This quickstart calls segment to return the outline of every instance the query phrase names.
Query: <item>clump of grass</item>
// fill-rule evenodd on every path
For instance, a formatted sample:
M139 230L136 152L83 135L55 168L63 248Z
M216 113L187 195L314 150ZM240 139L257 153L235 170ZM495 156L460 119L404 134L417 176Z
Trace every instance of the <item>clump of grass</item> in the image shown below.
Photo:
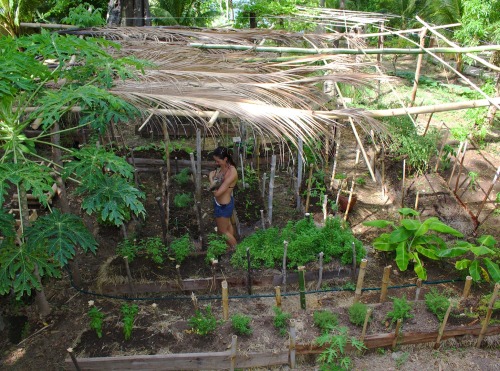
M368 310L368 306L364 303L356 302L349 309L349 319L351 323L358 326L362 326L364 325L364 321Z
M315 325L320 329L322 333L329 332L338 325L338 319L337 315L328 310L319 310L314 312L313 317L313 321Z
M249 335L253 332L250 326L251 318L248 316L241 314L236 314L231 317L231 322L233 330L239 335Z
M186 185L188 182L189 184L190 179L189 174L190 176L190 169L188 168L184 168L177 174L172 177L175 182L179 185Z
M448 298L440 293L437 289L431 288L430 292L425 295L425 300L426 306L430 312L436 315L439 321L443 321L446 312L449 306L450 302Z
M287 333L287 323L291 316L291 314L286 312L283 312L280 307L275 307L273 308L275 315L274 320L274 324L275 328L277 328L281 336L285 336Z
M176 194L174 198L174 205L179 208L184 208L189 206L192 202L192 198L190 194L186 193L182 193L180 194Z

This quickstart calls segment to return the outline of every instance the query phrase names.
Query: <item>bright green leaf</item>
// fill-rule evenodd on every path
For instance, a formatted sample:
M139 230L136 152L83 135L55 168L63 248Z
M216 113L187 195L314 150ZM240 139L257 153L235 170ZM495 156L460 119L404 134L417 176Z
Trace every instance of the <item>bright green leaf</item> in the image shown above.
M369 221L363 222L363 225L368 226L370 226L378 228L384 228L389 226L393 226L394 228L394 223L386 220L372 220L374 221Z
M397 252L396 258L396 262L400 270L403 271L407 270L407 269L409 262L410 257L408 252L407 249L406 244L404 241L399 243L396 249L396 254Z
M456 261L455 266L456 269L459 270L463 270L468 268L471 264L471 260L467 259L461 259L463 260Z
M475 260L470 264L469 268L469 272L474 281L480 281L481 279L479 262L476 260Z
M499 265L488 258L484 258L483 261L493 282L500 282L500 270Z

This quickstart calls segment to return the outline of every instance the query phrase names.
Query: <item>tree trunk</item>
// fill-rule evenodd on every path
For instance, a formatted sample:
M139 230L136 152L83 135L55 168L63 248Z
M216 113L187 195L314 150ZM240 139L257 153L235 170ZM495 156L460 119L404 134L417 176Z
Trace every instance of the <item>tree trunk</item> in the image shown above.
M38 267L39 266L35 265L35 271L34 273L37 279L41 286L41 290L40 291L36 291L35 301L39 309L39 312L41 317L45 317L51 313L51 310L50 305L47 300L45 295L43 286L41 281L41 277L39 276Z
M108 10L106 20L107 25L110 26L120 26L122 9L121 0L110 0L108 4Z
M256 12L250 12L249 14L250 28L257 28Z

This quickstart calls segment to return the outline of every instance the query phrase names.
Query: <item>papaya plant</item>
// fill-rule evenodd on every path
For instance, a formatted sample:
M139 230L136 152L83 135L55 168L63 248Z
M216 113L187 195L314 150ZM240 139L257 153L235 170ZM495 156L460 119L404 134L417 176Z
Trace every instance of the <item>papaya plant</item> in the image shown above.
M500 282L500 269L498 263L494 261L500 259L500 250L496 246L496 240L490 235L484 235L477 238L478 245L465 241L458 241L454 247L444 250L438 252L438 256L444 258L453 258L465 255L473 258L465 258L455 262L455 268L462 271L466 269L474 281L480 281L482 277L486 281Z
M398 211L402 218L399 225L393 221L383 220L368 221L363 223L366 226L370 226L378 228L392 228L392 233L383 233L374 239L373 243L373 247L379 251L392 252L396 252L396 264L401 271L406 271L411 261L413 263L413 268L418 277L424 280L427 279L427 272L422 261L422 257L428 258L434 260L440 260L439 253L447 249L447 243L436 233L447 234L459 238L463 237L462 233L445 224L435 217L431 217L424 220L420 220L420 213L410 208L401 208Z

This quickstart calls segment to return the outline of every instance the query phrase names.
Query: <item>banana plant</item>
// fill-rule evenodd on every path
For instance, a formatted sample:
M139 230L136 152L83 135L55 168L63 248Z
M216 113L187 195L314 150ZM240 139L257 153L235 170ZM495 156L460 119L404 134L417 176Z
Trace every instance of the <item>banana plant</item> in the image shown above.
M399 225L393 221L383 220L368 221L363 223L366 226L370 226L378 228L392 228L392 233L383 233L374 239L373 243L373 247L379 251L392 252L396 252L396 264L401 271L406 271L411 261L413 264L413 268L418 277L424 280L427 279L427 274L422 257L434 260L440 260L439 253L447 249L447 243L436 233L452 235L459 238L463 237L462 233L445 224L435 217L430 217L423 221L420 220L420 213L410 208L401 208L398 211L402 218Z
M466 258L459 260L455 262L455 268L462 271L467 270L474 281L480 281L482 277L486 281L500 282L500 269L498 264L494 260L500 260L500 249L496 248L496 240L490 235L483 235L477 239L478 245L465 241L458 241L454 247L439 252L437 256L444 258L453 258L466 255L474 257L472 259Z

